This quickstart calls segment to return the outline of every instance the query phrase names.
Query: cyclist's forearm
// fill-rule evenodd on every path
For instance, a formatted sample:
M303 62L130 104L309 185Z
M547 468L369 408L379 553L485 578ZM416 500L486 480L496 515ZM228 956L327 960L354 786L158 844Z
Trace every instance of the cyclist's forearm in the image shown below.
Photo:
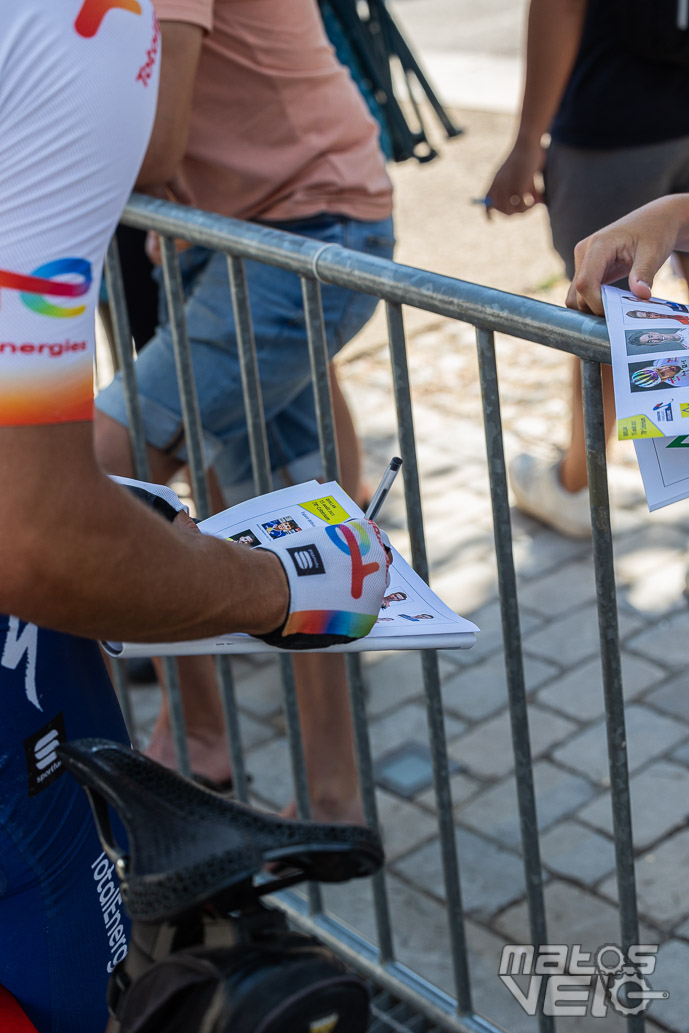
M54 629L96 638L172 641L234 631L266 633L281 625L289 602L286 582L279 561L271 555L190 532L182 532L153 513L86 460L77 473L72 467L43 484L26 477L5 494L0 508L0 610Z

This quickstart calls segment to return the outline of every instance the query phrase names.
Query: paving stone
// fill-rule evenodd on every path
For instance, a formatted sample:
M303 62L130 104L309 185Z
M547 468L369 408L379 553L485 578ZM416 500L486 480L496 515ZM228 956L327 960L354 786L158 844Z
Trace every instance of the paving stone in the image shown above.
M282 709L283 697L280 670L275 658L270 657L271 663L254 666L239 665L235 659L232 664L233 674L235 678L236 694L238 705L259 719L266 720L279 713Z
M682 552L673 552L668 560L636 577L632 582L622 587L618 592L618 604L620 611L631 612L643 616L648 624L686 608L686 601L683 594L685 584L686 562L683 558Z
M520 584L518 597L520 605L540 614L549 620L579 607L584 603L595 602L595 578L591 563L576 562L567 564L548 574Z
M670 755L670 759L674 760L687 766L689 766L689 742L682 745Z
M511 777L489 788L455 811L458 822L499 840L507 845L519 849L521 842L515 778ZM574 810L591 797L594 791L590 783L585 779L567 772L548 761L544 760L534 764L534 781L539 829L543 830Z
M475 646L468 650L439 651L439 656L446 657L449 662L461 666L471 666L482 662L488 657L498 653L502 655L503 645L500 607L498 601L492 601L470 612L465 609L458 611L475 623L481 630ZM523 636L544 624L541 615L525 612L520 614L520 625Z
M252 776L252 792L264 805L279 811L293 799L293 786L287 741L281 737L249 751L246 760L247 768Z
M461 564L459 570L439 570L434 572L430 580L431 587L452 609L463 616L468 617L470 612L484 605L487 601L494 600L497 596L497 574L494 556L484 558Z
M407 884L393 874L389 874L386 880L396 958L448 994L455 995L447 911L443 904L430 898L420 890ZM512 1033L536 1033L537 1026L519 1007L499 981L497 975L502 945L501 939L468 919L466 923L466 940L474 1006L476 1010ZM370 942L378 942L369 880L356 880L350 883L323 887L323 895L328 912L354 928Z
M514 556L516 569L520 578L525 577L540 576L555 568L562 566L565 561L587 559L591 554L591 543L568 539L547 528L516 510L512 508Z
M488 778L499 778L508 773L514 766L509 714L505 711L482 723L460 738L447 752L472 774ZM528 710L532 756L534 760L555 744L576 730L576 725L567 719L548 712L532 704Z
M374 757L378 759L391 750L406 742L429 743L427 716L425 705L418 703L408 703L370 722L371 745ZM451 716L445 716L445 733L448 741L457 737L466 727L465 723Z
M653 757L668 751L688 734L685 726L678 727L677 722L637 703L627 708L625 715L629 770L633 772ZM599 721L572 738L564 745L552 751L554 759L578 771L600 784L607 784L609 780L606 731L604 721Z
M575 821L565 820L553 826L540 837L541 858L544 864L554 872L585 883L594 883L614 869L615 863L614 845L611 839L600 834Z
M161 689L155 684L150 686L140 687L132 687L129 692L135 720L137 744L138 748L144 749L149 742L160 707L162 698ZM271 738L274 734L273 729L249 715L240 713L240 731L244 748L248 750Z
M455 834L461 874L461 883L464 908L467 914L489 915L524 893L524 877L521 861L518 856L499 847L470 831L459 828ZM442 871L440 841L436 838L394 865L393 869L412 883L424 889L437 898L445 900L445 890Z
M583 951L593 952L606 943L618 943L620 935L619 916L616 907L590 892L558 879L553 879L544 887L544 895L549 943L581 944ZM524 900L508 908L493 920L494 928L516 944L531 942L527 907ZM645 943L657 943L657 936L642 924L641 934Z
M685 608L670 615L653 626L638 633L628 645L639 655L651 657L658 662L659 666L666 669L684 670L686 666L686 643L689 636L689 608Z
M644 526L642 539L637 535L624 536L615 544L615 565L616 577L624 584L633 583L653 571L665 572L672 567L677 565L677 558L686 550L686 535L682 530L671 526L656 524L655 515L653 521Z
M376 793L379 820L382 831L386 860L391 862L437 834L437 822L434 817L412 803L379 789Z
M605 709L600 656L596 657L566 672L538 691L536 700L556 709L577 720L590 721L603 716ZM658 679L658 671L656 666L636 656L631 656L622 649L621 656L623 690L625 701L633 700Z
M646 1013L651 1018L663 1024L663 1026L678 1033L687 1033L687 974L689 970L689 944L673 939L661 944L658 952L655 972L647 978L654 991L668 991L670 996L667 1000L658 1000L651 1003Z
M600 656L600 645L597 613L595 606L583 608L551 622L536 632L524 636L524 647L529 652L557 664L566 669L589 657ZM620 615L620 633L622 637L639 627L639 620L628 615Z
M157 682L149 685L130 685L127 691L135 726L135 730L132 737L137 748L144 749L150 740L152 733L162 702L162 692Z
M687 677L684 671L657 689L645 695L644 702L689 723L689 691L687 691Z
M403 653L386 653L385 658L378 663L367 665L364 669L364 682L367 689L367 711L370 716L375 717L410 699L423 697L424 691L420 654L416 651L407 651Z
M687 871L689 867L689 829L677 833L652 850L636 860L636 877L639 912L649 920L664 928L670 929L689 913L689 895L687 891ZM599 891L614 901L617 900L617 889L615 881L613 877L601 884Z
M450 777L450 784L454 810L465 801L481 789L482 783L467 774L457 773ZM415 797L415 801L435 811L437 805L435 789L431 788L420 793Z
M630 778L630 785L633 832L635 847L643 849L686 822L689 817L689 771L684 767L666 760L659 760ZM578 812L578 817L583 821L612 835L612 817L610 792L606 791Z
M502 937L497 936L469 918L466 922L466 937L469 955L469 967L474 1007L477 1013L510 1033L535 1033L538 1028L538 1019L527 1015L498 977L502 951L505 944Z
M504 656L500 653L466 670L460 670L443 682L442 689L443 700L445 708L471 720L480 720L506 705L508 700L507 685ZM524 655L524 675L527 694L534 691L537 687L557 673L557 669L554 665L535 657Z
M676 936L681 936L688 940L689 940L689 918L676 927L674 931Z

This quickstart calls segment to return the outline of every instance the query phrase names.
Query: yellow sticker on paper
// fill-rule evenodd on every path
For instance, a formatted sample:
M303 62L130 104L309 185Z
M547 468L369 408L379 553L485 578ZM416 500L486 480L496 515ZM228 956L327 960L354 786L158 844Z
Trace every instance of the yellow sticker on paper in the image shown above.
M689 403L680 403L680 411L681 417L689 417Z
M617 420L618 434L618 440L627 440L662 437L666 435L644 414Z
M349 515L335 498L331 496L321 498L300 504L303 509L313 514L329 524L333 525L341 523L349 519Z

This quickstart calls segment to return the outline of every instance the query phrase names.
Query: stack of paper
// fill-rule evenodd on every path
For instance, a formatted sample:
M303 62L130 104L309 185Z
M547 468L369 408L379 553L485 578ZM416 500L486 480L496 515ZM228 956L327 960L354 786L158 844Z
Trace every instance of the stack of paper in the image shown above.
M476 625L458 615L438 597L393 547L393 561L390 568L390 583L377 623L366 637L350 644L330 646L326 652L347 652L431 648L470 648L475 642ZM352 517L360 517L364 514L336 482L321 484L314 480L254 498L201 522L198 528L203 532L248 548L293 535L297 545L299 531L307 527L340 523ZM205 639L173 643L104 643L105 650L114 657L223 653L284 652L248 635L235 633Z
M605 286L603 296L611 348L618 435L620 439L634 441L649 508L653 510L689 496L689 305L657 298L642 303L627 291Z

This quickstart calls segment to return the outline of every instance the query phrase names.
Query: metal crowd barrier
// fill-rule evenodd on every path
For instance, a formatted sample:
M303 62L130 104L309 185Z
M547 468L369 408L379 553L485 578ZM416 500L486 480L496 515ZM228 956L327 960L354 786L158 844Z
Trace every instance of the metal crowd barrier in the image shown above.
M227 254L256 493L270 491L271 481L244 265L247 258L295 272L301 277L323 466L327 480L338 477L319 284L336 284L373 295L385 303L413 567L424 579L428 576L402 306L415 307L475 326L487 449L526 892L532 944L548 943L529 730L495 352L494 333L501 332L577 355L581 362L600 642L604 687L622 948L639 942L625 727L607 479L600 364L611 362L607 335L603 321L551 305L266 228L135 195L123 214L123 224L161 233L164 283L171 320L193 489L200 517L210 515L202 458L201 435L185 321L175 236ZM378 947L323 911L319 888L311 886L307 903L293 893L282 894L279 903L297 926L318 936L368 979L383 997L400 1003L405 1014L416 1019L377 1027L381 1029L499 1033L499 1026L474 1011L467 953L444 724L437 655L429 649L421 655L437 807L455 995L445 993L395 959L394 936L384 873L372 880ZM105 266L118 356L127 392L137 477L147 479L147 463L134 380L132 348L117 249L114 241ZM373 770L359 657L348 654L346 661L365 814L369 824L377 825ZM308 816L309 805L291 660L282 657L285 710L299 813ZM237 795L247 801L248 791L230 661L222 656L218 668ZM174 661L168 661L166 673L180 770L189 771L182 710ZM627 1017L629 1033L643 1033L643 1013ZM540 1013L540 1033L554 1032L555 1018ZM127 708L124 678L115 664L120 697Z

